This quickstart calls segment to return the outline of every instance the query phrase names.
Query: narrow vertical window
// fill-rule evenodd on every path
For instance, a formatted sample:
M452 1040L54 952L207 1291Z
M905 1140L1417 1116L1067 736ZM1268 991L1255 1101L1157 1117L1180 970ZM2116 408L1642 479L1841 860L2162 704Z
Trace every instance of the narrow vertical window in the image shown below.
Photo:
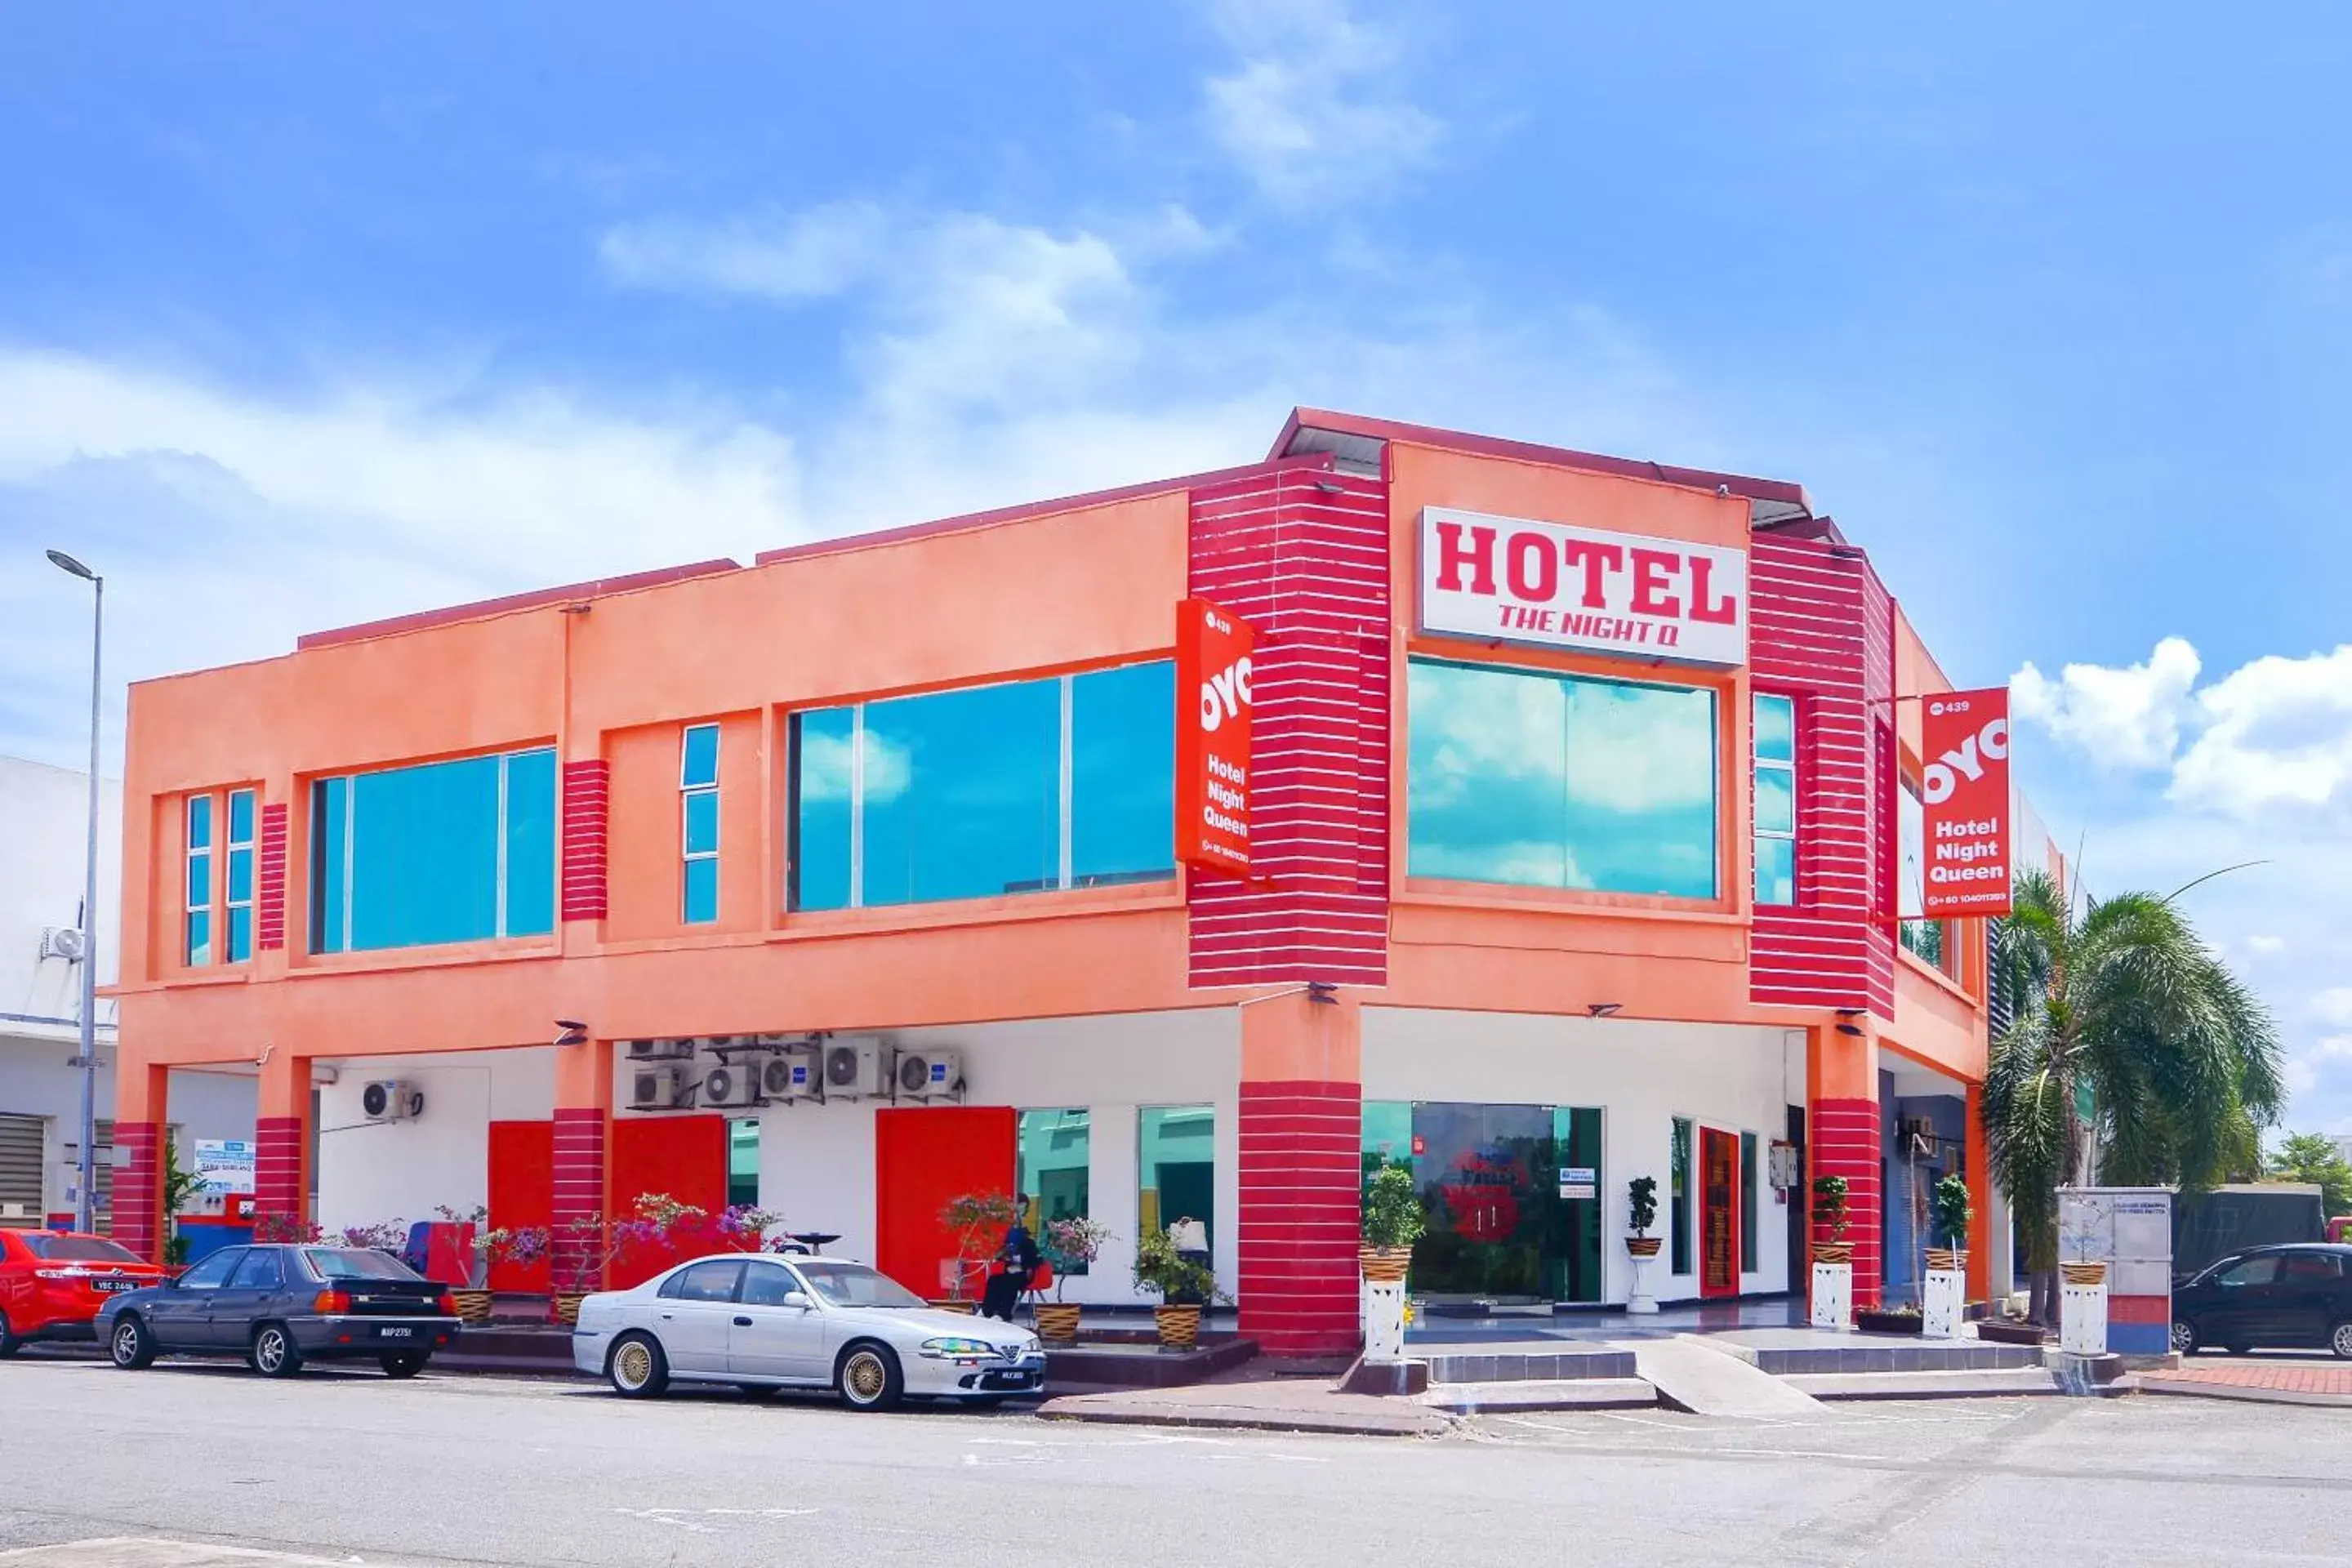
M1740 1199L1741 1215L1740 1267L1743 1272L1756 1272L1759 1266L1758 1135L1752 1132L1741 1132L1740 1137Z
M1670 1231L1670 1272L1677 1277L1692 1273L1691 1237L1694 1140L1693 1121L1676 1117L1672 1121L1669 1224Z
M341 776L317 780L312 784L309 826L310 865L310 950L317 954L345 952L349 940L349 906L346 874L350 850L347 807L348 781Z
M1794 703L1789 697L1757 694L1752 702L1753 756L1753 840L1755 903L1759 906L1785 906L1796 903L1796 792Z
M214 800L208 794L185 796L185 963L191 967L213 963L213 886L212 865Z
M246 962L252 956L253 939L256 817L254 790L232 790L227 795L227 826L226 877L226 949L223 962L233 963Z
M715 724L687 726L682 736L680 787L683 866L682 919L685 923L716 922L719 912L719 727Z

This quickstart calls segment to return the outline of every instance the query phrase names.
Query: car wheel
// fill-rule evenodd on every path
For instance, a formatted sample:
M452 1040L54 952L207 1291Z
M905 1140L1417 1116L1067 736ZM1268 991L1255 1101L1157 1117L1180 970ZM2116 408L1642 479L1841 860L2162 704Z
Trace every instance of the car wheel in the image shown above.
M869 1411L888 1409L898 1404L903 1394L903 1374L897 1356L888 1347L871 1342L858 1342L845 1350L836 1368L836 1384L843 1400L855 1410Z
M430 1359L429 1352L403 1352L386 1353L380 1358L380 1363L386 1376L396 1379L413 1378L425 1368Z
M303 1358L289 1330L279 1323L267 1323L257 1330L251 1344L249 1359L255 1370L266 1376L275 1378L291 1377L302 1369Z
M109 1337L109 1357L116 1367L127 1370L141 1370L152 1365L157 1355L157 1346L151 1331L136 1313L125 1313L117 1321Z
M625 1397L640 1398L659 1396L669 1384L666 1356L656 1340L649 1334L634 1332L622 1335L615 1342L607 1359L607 1379L615 1392Z
M2332 1331L2329 1342L2329 1348L2336 1356L2341 1359L2352 1360L2352 1320L2337 1324Z
M2174 1352L2184 1355L2196 1354L2200 1347L2200 1338L2194 1324L2185 1320L2177 1320L2170 1325L2170 1345Z
M0 1311L0 1359L15 1356L26 1342L12 1331L5 1313Z

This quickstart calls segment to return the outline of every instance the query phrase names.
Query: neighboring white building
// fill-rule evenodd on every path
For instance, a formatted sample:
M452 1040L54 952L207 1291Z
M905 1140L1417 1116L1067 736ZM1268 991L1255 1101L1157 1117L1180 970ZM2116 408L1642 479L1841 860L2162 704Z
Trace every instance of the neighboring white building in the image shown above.
M77 1206L81 1074L71 1065L79 1046L80 967L57 932L80 930L87 824L87 774L21 760L0 757L0 1226L38 1226L47 1215L71 1213ZM214 1072L174 1074L171 1111L184 1159L194 1137L249 1138L254 1125L257 1079ZM120 899L121 794L116 780L101 783L97 960L101 986L115 979ZM101 1063L95 1100L100 1133L98 1194L102 1211L110 1191L108 1139L114 1100L114 1006L100 1001L96 1047Z

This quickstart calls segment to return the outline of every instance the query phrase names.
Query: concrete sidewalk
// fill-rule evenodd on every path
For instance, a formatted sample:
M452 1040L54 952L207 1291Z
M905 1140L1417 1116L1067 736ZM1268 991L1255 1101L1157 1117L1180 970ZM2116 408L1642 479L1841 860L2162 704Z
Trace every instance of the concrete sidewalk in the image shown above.
M1441 1410L1409 1398L1339 1393L1328 1378L1241 1377L1179 1387L1126 1390L1050 1398L1037 1410L1041 1418L1105 1423L1413 1437L1437 1437L1454 1430L1454 1419Z
M2177 1369L2142 1372L2136 1377L2138 1390L2145 1394L2352 1408L2352 1364L2330 1362L2209 1362L2195 1358Z

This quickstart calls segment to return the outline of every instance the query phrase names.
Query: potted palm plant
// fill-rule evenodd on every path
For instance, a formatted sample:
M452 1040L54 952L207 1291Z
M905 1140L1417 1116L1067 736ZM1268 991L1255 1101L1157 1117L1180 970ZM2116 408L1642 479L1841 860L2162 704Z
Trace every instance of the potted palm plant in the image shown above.
M1929 1338L1956 1338L1965 1300L1966 1243L1972 1216L1972 1201L1965 1177L1954 1173L1941 1179L1931 1193L1931 1235L1943 1244L1927 1248L1923 1297L1923 1332Z
M1655 1221L1657 1181L1646 1174L1629 1180L1627 1187L1629 1234L1625 1239L1632 1276L1628 1290L1627 1311L1637 1314L1655 1313L1658 1308L1647 1279L1649 1266L1660 1251L1663 1238L1646 1234Z
M977 1302L965 1295L969 1280L985 1269L985 1260L1002 1246L1003 1236L1018 1215L1012 1196L1002 1190L958 1195L940 1211L940 1224L957 1234L956 1253L948 1296L931 1300L932 1307L968 1314L976 1310Z
M1811 1323L1813 1327L1843 1331L1849 1327L1853 1296L1852 1246L1843 1240L1850 1224L1848 1209L1849 1183L1841 1175L1821 1175L1812 1184L1812 1217L1817 1229L1826 1233L1827 1239L1813 1242Z
M1055 1219L1046 1225L1043 1251L1053 1267L1055 1300L1036 1308L1036 1325L1040 1338L1051 1343L1074 1344L1079 1334L1081 1305L1064 1301L1063 1291L1070 1275L1093 1264L1112 1235L1108 1226L1086 1216L1075 1215Z
M1161 1303L1154 1312L1162 1348L1187 1349L1196 1343L1204 1303L1220 1297L1211 1268L1181 1254L1172 1227L1146 1231L1138 1243L1132 1276L1138 1288L1160 1296Z
M1409 1169L1391 1163L1374 1173L1365 1184L1361 1204L1360 1265L1366 1280L1378 1283L1400 1283L1404 1281L1412 1258L1413 1246L1426 1228L1426 1215Z

